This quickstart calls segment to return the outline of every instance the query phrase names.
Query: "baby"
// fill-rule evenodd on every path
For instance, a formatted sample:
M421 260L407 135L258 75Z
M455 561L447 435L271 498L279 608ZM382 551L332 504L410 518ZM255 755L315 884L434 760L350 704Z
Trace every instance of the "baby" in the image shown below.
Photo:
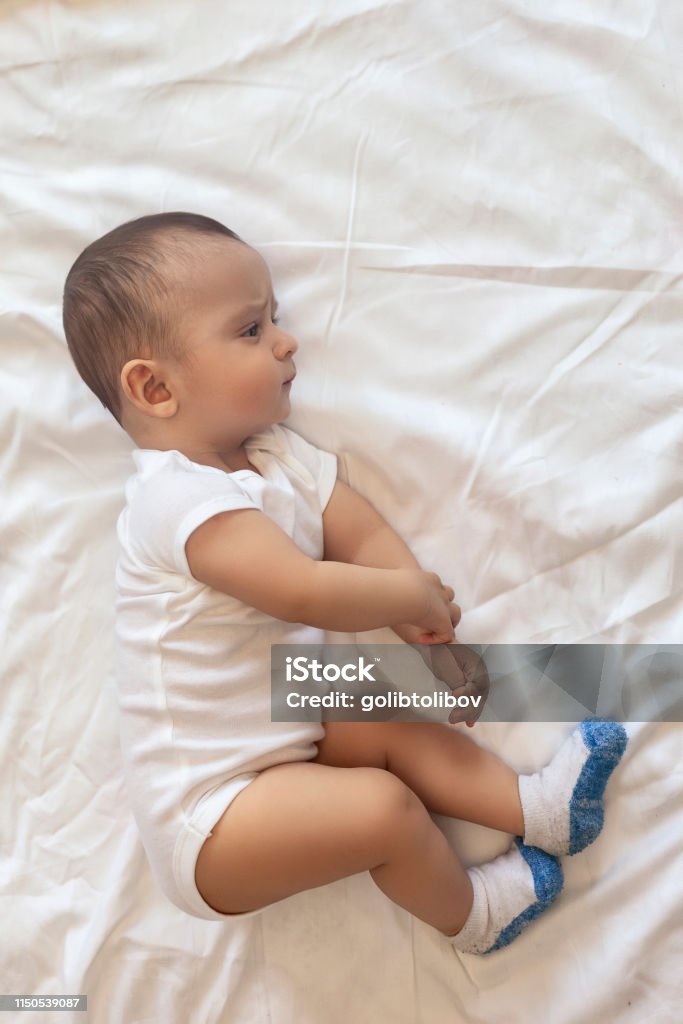
M270 718L270 644L322 643L325 630L359 632L389 626L406 643L452 644L460 613L451 587L423 568L369 502L338 478L336 458L281 424L289 417L298 343L280 324L269 271L262 257L233 232L211 218L180 212L146 216L121 225L87 247L68 273L64 294L64 329L72 358L83 379L137 445L118 524L117 605L117 677L123 762L130 801L154 876L170 901L190 915L221 921L250 917L288 896L367 870L387 897L446 935L457 951L487 954L509 943L558 896L564 882L558 856L577 853L594 840L603 826L603 790L627 743L624 728L614 722L588 721L575 729L543 772L521 776L453 725L423 722L272 722ZM428 812L478 823L516 836L505 855L466 871Z

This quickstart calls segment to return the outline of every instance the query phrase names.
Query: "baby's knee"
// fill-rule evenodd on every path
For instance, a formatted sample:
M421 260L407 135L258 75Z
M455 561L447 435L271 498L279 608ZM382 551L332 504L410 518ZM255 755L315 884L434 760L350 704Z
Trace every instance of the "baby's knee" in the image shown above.
M367 773L362 789L364 794L363 811L366 827L372 830L380 842L384 845L405 841L406 835L423 826L426 821L430 821L428 813L422 802L412 789L390 771L379 768L360 768L353 771Z

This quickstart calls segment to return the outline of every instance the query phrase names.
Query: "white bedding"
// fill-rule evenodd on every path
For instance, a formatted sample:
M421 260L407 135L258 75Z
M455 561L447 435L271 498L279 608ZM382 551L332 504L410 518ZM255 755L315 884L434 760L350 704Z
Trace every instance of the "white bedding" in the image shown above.
M133 444L76 377L61 329L61 289L71 263L87 243L124 220L162 210L190 210L218 218L260 249L269 262L285 323L300 341L289 426L341 456L342 476L373 502L428 567L453 586L464 613L458 636L464 643L678 643L682 636L681 201L682 197L683 15L673 0L516 0L463 4L418 0L164 3L160 0L6 0L0 9L0 205L3 271L0 279L3 671L0 991L8 993L87 993L89 1014L25 1013L21 1021L168 1024L581 1024L591 1021L673 1024L681 1020L683 784L683 731L679 724L634 724L625 760L610 784L606 827L594 847L565 862L566 889L555 907L506 950L490 958L458 957L439 934L388 901L366 873L283 901L259 918L232 927L188 918L165 901L153 883L123 790L112 674L115 531ZM473 735L522 771L545 764L571 724L492 723L477 726ZM502 852L509 836L437 818L467 863Z

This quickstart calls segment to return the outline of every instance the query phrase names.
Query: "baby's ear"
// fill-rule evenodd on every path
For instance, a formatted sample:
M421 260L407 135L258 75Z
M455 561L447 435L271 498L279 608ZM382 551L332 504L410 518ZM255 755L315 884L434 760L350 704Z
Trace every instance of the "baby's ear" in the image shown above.
M152 360L133 359L126 363L122 369L120 377L121 385L125 398L137 408L148 415L163 416L173 415L176 410L176 403L161 375L159 365Z

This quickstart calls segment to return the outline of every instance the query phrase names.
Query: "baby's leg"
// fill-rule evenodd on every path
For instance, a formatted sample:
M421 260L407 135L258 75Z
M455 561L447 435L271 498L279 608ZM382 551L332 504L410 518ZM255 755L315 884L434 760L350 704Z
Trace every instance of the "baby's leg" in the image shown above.
M292 894L368 870L379 887L393 901L448 935L459 931L471 910L473 894L468 875L418 797L391 772L370 768L342 769L309 762L277 765L261 772L233 801L201 849L195 871L197 886L206 903L223 913L238 913L272 904Z
M592 720L581 723L564 742L554 759L539 773L518 776L513 769L458 730L439 723L327 723L325 737L319 742L317 760L324 764L348 766L370 764L390 770L409 785L431 811L495 828L523 837L525 843L555 855L578 853L598 837L604 822L603 800L606 786L628 743L624 726L612 721Z
M479 746L460 730L440 723L387 722L367 723L330 722L325 725L325 736L318 744L317 761L322 764L341 766L371 765L389 770L400 778L415 792L430 811L446 816L469 821L520 836L524 834L524 823L518 788L518 775L512 768L491 752Z
M269 905L296 893L368 870L379 888L396 903L450 937L456 949L484 954L507 945L522 929L552 902L562 887L562 873L555 858L519 844L489 864L466 872L418 796L391 772L371 767L339 768L311 762L300 762L268 768L238 794L205 842L198 858L194 877L203 899L221 913L238 913Z

